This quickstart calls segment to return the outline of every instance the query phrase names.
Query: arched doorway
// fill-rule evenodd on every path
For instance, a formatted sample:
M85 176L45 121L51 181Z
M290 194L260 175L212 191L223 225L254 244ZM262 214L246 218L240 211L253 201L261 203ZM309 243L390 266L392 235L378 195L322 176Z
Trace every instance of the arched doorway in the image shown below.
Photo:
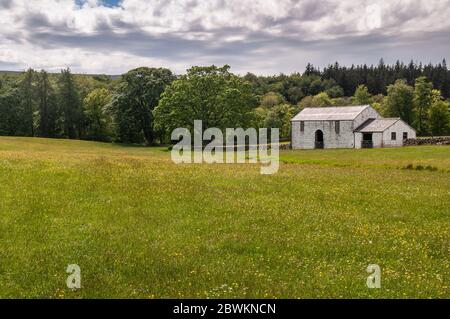
M318 149L322 149L324 148L324 144L323 133L321 130L317 130L315 133L315 148Z

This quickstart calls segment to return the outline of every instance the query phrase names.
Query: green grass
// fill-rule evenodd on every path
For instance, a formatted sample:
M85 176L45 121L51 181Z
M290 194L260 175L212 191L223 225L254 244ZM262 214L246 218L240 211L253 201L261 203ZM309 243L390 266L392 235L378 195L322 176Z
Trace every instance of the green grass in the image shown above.
M274 298L359 297L380 298L433 297L446 298L450 296L449 230L450 226L450 148L445 146L366 150L282 151L279 174L268 176L260 175L259 164L176 165L171 162L170 153L161 148L145 148L76 141L17 138L0 138L0 297L98 298L103 297L156 298L243 297ZM65 288L67 264L81 265L82 288L76 292ZM382 289L366 288L366 267L374 262L382 268ZM434 167L438 170L401 169L409 165Z

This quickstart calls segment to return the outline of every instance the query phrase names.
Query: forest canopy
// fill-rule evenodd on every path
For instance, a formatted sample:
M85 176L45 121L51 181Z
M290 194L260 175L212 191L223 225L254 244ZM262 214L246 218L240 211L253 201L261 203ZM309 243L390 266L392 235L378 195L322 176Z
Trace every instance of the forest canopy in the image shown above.
M177 127L190 127L195 119L203 120L205 129L212 127L256 127L280 128L281 137L290 138L290 119L303 108L370 104L384 116L400 117L415 128L420 135L450 135L449 105L450 91L450 73L445 60L435 65L410 62L406 64L399 62L389 66L381 59L378 65L363 65L341 66L337 62L321 69L308 64L303 73L283 74L271 76L259 76L254 74L238 75L232 73L229 66L192 67L184 75L176 75L168 69L143 67L132 70L118 77L103 75L76 75L66 68L57 74L29 69L25 72L0 72L0 135L79 139L151 145L169 143L170 131Z

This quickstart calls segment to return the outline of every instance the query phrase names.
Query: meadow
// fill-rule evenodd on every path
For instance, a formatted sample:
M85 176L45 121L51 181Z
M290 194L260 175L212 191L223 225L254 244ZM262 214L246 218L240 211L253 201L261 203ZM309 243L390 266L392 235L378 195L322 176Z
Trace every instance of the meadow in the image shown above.
M0 298L318 298L450 298L450 232L450 146L427 146L390 149L352 150L281 151L280 171L274 175L261 175L259 164L174 164L167 149L138 147L79 141L0 137ZM74 292L66 287L67 264L77 264L81 267L82 287ZM378 264L382 270L381 289L367 289L368 264Z

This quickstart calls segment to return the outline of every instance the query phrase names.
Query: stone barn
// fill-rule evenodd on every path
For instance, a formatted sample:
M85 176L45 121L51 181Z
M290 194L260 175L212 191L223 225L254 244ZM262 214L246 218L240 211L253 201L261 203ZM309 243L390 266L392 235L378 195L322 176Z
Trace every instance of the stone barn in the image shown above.
M399 118L384 118L373 108L369 105L364 105L360 106L328 107L309 108L305 108L291 120L292 126L292 149L337 148L373 148L402 146L405 139L416 137L416 131Z

